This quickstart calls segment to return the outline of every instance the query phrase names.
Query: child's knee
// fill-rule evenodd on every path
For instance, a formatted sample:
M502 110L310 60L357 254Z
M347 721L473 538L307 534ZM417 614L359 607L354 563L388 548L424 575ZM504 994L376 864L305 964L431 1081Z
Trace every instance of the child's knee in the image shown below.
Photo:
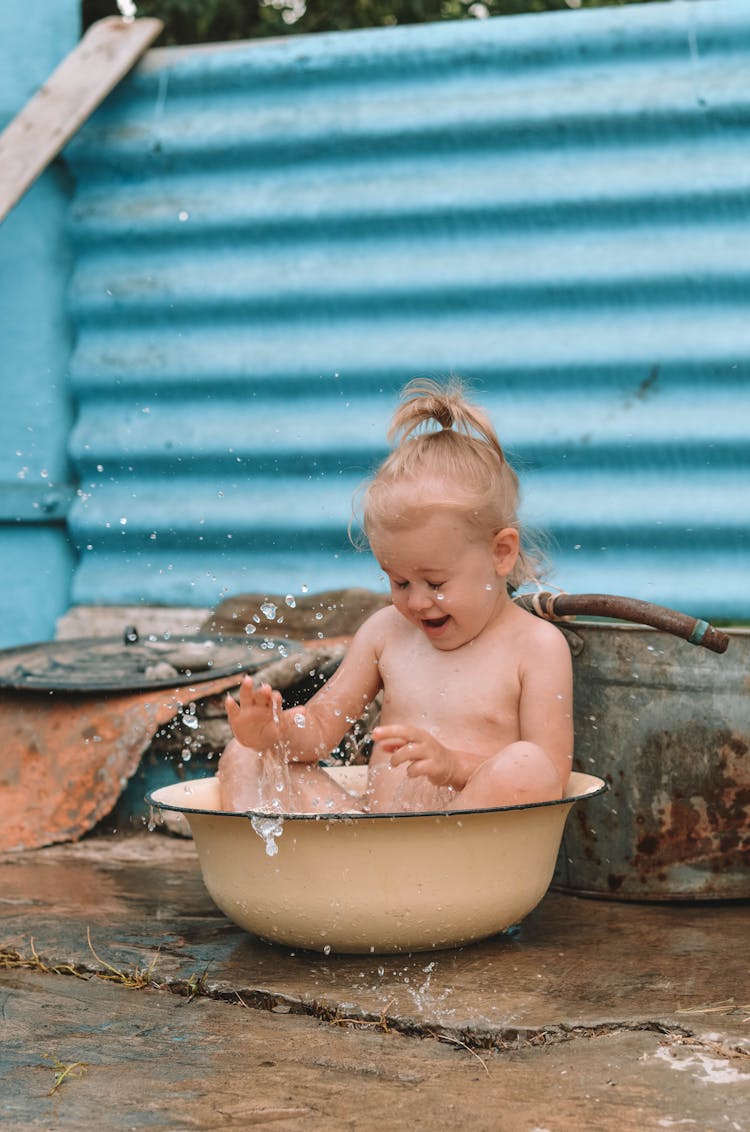
M216 775L223 793L234 794L236 785L257 778L259 753L252 749L244 746L237 740L233 738L227 744L219 759Z
M235 766L245 763L255 752L248 748L243 746L236 738L231 738L221 754L219 761L219 771L223 770L226 771Z
M500 797L507 798L507 804L522 804L560 799L563 794L562 784L556 768L546 752L537 744L525 741L517 741L489 760L485 766L493 791Z

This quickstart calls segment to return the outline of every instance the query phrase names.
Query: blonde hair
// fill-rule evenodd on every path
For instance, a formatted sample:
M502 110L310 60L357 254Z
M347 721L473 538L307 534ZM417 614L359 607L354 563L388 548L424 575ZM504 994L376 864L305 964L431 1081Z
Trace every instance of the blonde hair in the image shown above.
M396 411L387 436L396 446L378 469L362 496L363 528L368 536L375 525L396 526L409 520L394 507L396 489L408 490L408 509L443 505L458 509L481 534L491 535L509 526L518 531L521 542L517 563L507 583L512 591L525 582L536 581L541 569L540 552L526 547L517 515L519 500L518 477L506 458L492 424L484 411L466 399L463 382L453 377L444 386L430 379L417 379L409 383L402 392L402 403ZM437 484L444 490L438 503L429 488Z

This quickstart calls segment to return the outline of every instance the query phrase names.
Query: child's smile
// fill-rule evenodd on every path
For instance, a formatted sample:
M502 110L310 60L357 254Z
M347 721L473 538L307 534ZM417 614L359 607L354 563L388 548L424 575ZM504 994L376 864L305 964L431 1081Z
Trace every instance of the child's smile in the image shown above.
M515 560L515 540L511 538L511 552L504 557L496 552L495 539L482 539L463 517L451 508L430 509L427 513L420 509L412 523L392 528L381 525L371 532L370 539L373 551L390 580L392 601L397 610L441 650L455 649L474 639L497 617L507 601L506 578Z

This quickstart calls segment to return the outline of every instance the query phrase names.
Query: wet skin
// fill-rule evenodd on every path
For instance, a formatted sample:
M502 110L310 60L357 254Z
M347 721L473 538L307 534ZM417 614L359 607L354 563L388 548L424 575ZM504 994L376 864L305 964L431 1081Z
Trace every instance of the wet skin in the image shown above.
M280 693L243 681L238 702L229 697L226 705L235 738L222 757L219 773L224 807L243 810L257 804L261 769L272 759L289 762L288 780L276 800L286 808L318 811L357 806L377 812L432 808L473 809L562 797L572 758L572 676L568 645L556 628L519 608L508 597L507 581L518 555L518 534L512 527L482 537L457 508L431 506L390 527L376 526L369 531L372 550L390 581L393 605L376 613L357 632L338 671L305 707L282 711ZM374 729L366 795L357 801L335 786L315 763L331 751L381 688L384 694L380 725Z

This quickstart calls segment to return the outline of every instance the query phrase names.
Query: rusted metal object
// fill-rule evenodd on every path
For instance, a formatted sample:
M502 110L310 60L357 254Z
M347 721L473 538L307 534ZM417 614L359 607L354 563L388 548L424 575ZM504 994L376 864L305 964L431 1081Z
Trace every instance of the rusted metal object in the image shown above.
M0 651L0 687L29 691L34 690L64 692L123 692L144 689L170 688L186 684L194 684L233 674L251 673L295 652L302 653L302 646L296 642L259 635L250 641L245 637L224 638L198 635L169 639L156 636L141 639L136 629L125 629L124 638L99 638L69 639L22 646Z
M546 619L553 620L568 618L577 616L606 617L639 624L665 631L691 643L718 653L724 653L729 645L730 636L703 620L695 618L667 607L628 597L604 594L577 594L541 592L519 596L516 601L525 608Z
M576 769L603 776L611 790L574 815L565 832L554 884L579 893L638 900L734 899L750 895L750 630L730 629L726 635L732 644L725 658L703 649L690 649L672 635L652 629L592 622L574 625L582 645L574 659Z
M0 850L20 850L79 838L112 811L158 728L179 715L195 726L195 704L237 685L243 674L271 667L274 661L293 665L295 655L305 656L302 646L293 641L264 638L253 641L192 636L169 639L155 636L140 641L136 629L128 629L124 638L73 639L18 647L0 652L0 725L2 732Z
M120 694L90 695L5 691L0 698L0 727L3 737L3 752L0 764L0 851L14 851L78 839L111 811L157 728L201 698L221 692L238 682L235 674L197 685L185 685L167 690Z

